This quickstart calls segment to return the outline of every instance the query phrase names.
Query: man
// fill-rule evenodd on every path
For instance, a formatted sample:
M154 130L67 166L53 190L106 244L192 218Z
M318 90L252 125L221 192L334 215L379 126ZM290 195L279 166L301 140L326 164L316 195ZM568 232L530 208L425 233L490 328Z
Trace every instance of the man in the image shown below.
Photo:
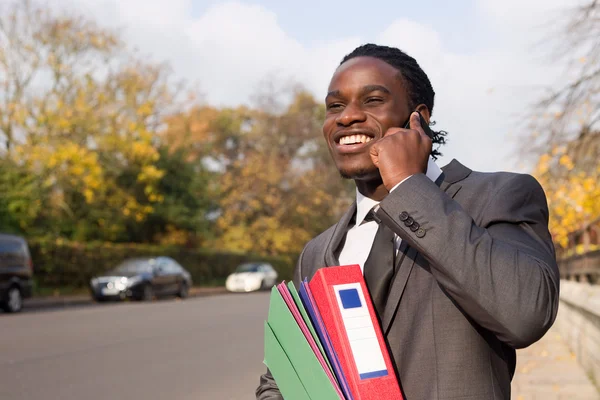
M341 176L355 180L358 199L339 222L309 242L300 256L294 276L295 284L314 275L317 269L334 265L361 264L403 392L407 400L510 399L510 383L515 370L515 349L525 347L540 339L554 322L558 307L559 277L552 240L548 230L548 212L544 191L530 175L506 173L484 173L473 171L455 160L440 170L433 160L432 141L420 124L421 117L428 125L434 104L434 92L427 76L414 59L397 49L369 44L358 48L344 58L332 77L326 99L327 113L322 132ZM276 384L268 370L257 390L257 399L281 399ZM433 141L443 144L443 137L434 132Z

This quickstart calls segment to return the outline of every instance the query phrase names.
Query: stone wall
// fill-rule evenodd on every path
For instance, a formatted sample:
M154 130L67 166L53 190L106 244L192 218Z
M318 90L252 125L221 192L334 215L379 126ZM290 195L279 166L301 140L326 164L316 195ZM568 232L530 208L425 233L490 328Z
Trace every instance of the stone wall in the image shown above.
M595 385L600 387L600 285L593 285L584 283L562 280L561 285L560 304L557 318L555 325L575 355L577 359Z

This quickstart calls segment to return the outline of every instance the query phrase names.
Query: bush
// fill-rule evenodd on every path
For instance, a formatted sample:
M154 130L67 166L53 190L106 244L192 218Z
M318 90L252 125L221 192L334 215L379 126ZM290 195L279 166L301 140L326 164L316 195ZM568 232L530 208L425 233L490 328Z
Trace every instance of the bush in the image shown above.
M212 286L224 284L226 278L240 263L254 261L263 261L270 262L279 274L279 280L291 280L295 260L295 256L271 257L249 254L226 252L220 252L204 249L193 250L174 247L138 244L82 243L70 242L58 239L54 241L47 240L41 241L33 240L29 242L34 268L34 273L37 285L48 288L57 287L69 287L82 288L87 286L89 281L94 276L109 271L126 258L135 257L169 256L178 262L189 271L196 286Z

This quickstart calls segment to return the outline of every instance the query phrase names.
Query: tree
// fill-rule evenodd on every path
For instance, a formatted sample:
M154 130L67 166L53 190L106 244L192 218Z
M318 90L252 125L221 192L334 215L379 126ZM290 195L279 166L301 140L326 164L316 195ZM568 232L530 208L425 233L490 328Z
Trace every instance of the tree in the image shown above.
M212 239L212 221L208 218L208 214L216 209L216 202L208 193L210 183L214 178L214 174L204 168L199 161L190 161L191 150L185 147L181 147L174 150L163 145L159 149L160 158L156 165L164 174L157 184L157 190L162 196L161 201L153 205L153 212L141 223L127 223L128 236L140 242L154 242L163 244L185 246L201 246L208 240Z
M97 26L94 21L82 16L59 14L26 1L14 4L0 18L0 38L2 45L0 55L0 82L3 86L0 96L5 105L0 113L0 131L5 143L4 157L25 170L29 175L38 177L37 182L48 196L42 220L46 233L82 240L129 240L127 227L144 221L164 198L157 187L165 172L158 167L160 154L155 141L166 116L179 106L177 99L181 86L171 78L169 66L146 61L128 50L115 32Z
M591 156L600 150L596 147L600 144L600 133L587 134L583 141L574 141L565 146L556 147L549 153L541 156L534 173L546 191L551 214L550 229L553 234L555 242L563 249L570 247L569 238L570 234L600 217L600 163ZM584 158L577 160L576 156L586 155ZM587 147L589 151L585 151L579 147Z
M307 92L295 90L291 103L279 113L270 110L280 108L256 109L245 115L243 129L230 140L221 141L220 159L226 159L225 170L219 181L220 217L216 220L220 240L215 244L223 249L249 251L273 255L298 253L309 239L332 224L350 202L348 186L335 174L325 150L325 143L320 132L324 109ZM237 157L231 155L231 147L242 150ZM277 98L270 98L268 104L277 104Z
M567 9L553 24L559 28L553 41L554 47L553 62L563 62L567 67L559 85L548 89L535 108L530 131L531 147L538 155L550 152L554 147L563 145L572 141L583 140L585 135L598 131L600 123L600 41L600 0L586 0L583 4Z
M551 90L538 104L537 110L541 117L534 118L532 131L530 137L533 151L539 157L534 174L541 182L547 193L550 211L550 228L559 250L563 250L570 246L568 235L600 217L600 130L600 40L600 3L596 0L588 0L583 4L572 9L562 27L557 49L557 59L567 62L568 68L564 85Z
M40 217L43 213L48 197L43 188L38 183L37 177L20 168L10 160L0 160L0 193L3 193L0 197L0 232L20 233L24 231L35 231L39 222ZM38 231L37 234L43 233Z

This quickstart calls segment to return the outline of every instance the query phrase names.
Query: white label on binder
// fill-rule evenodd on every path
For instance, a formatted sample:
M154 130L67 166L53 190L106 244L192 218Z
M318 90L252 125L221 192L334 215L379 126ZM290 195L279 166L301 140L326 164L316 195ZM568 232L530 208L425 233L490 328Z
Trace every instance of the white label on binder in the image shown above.
M383 356L368 309L366 305L365 298L360 283L333 285L340 311L353 356L361 379L366 379L384 376L388 376L388 373Z

